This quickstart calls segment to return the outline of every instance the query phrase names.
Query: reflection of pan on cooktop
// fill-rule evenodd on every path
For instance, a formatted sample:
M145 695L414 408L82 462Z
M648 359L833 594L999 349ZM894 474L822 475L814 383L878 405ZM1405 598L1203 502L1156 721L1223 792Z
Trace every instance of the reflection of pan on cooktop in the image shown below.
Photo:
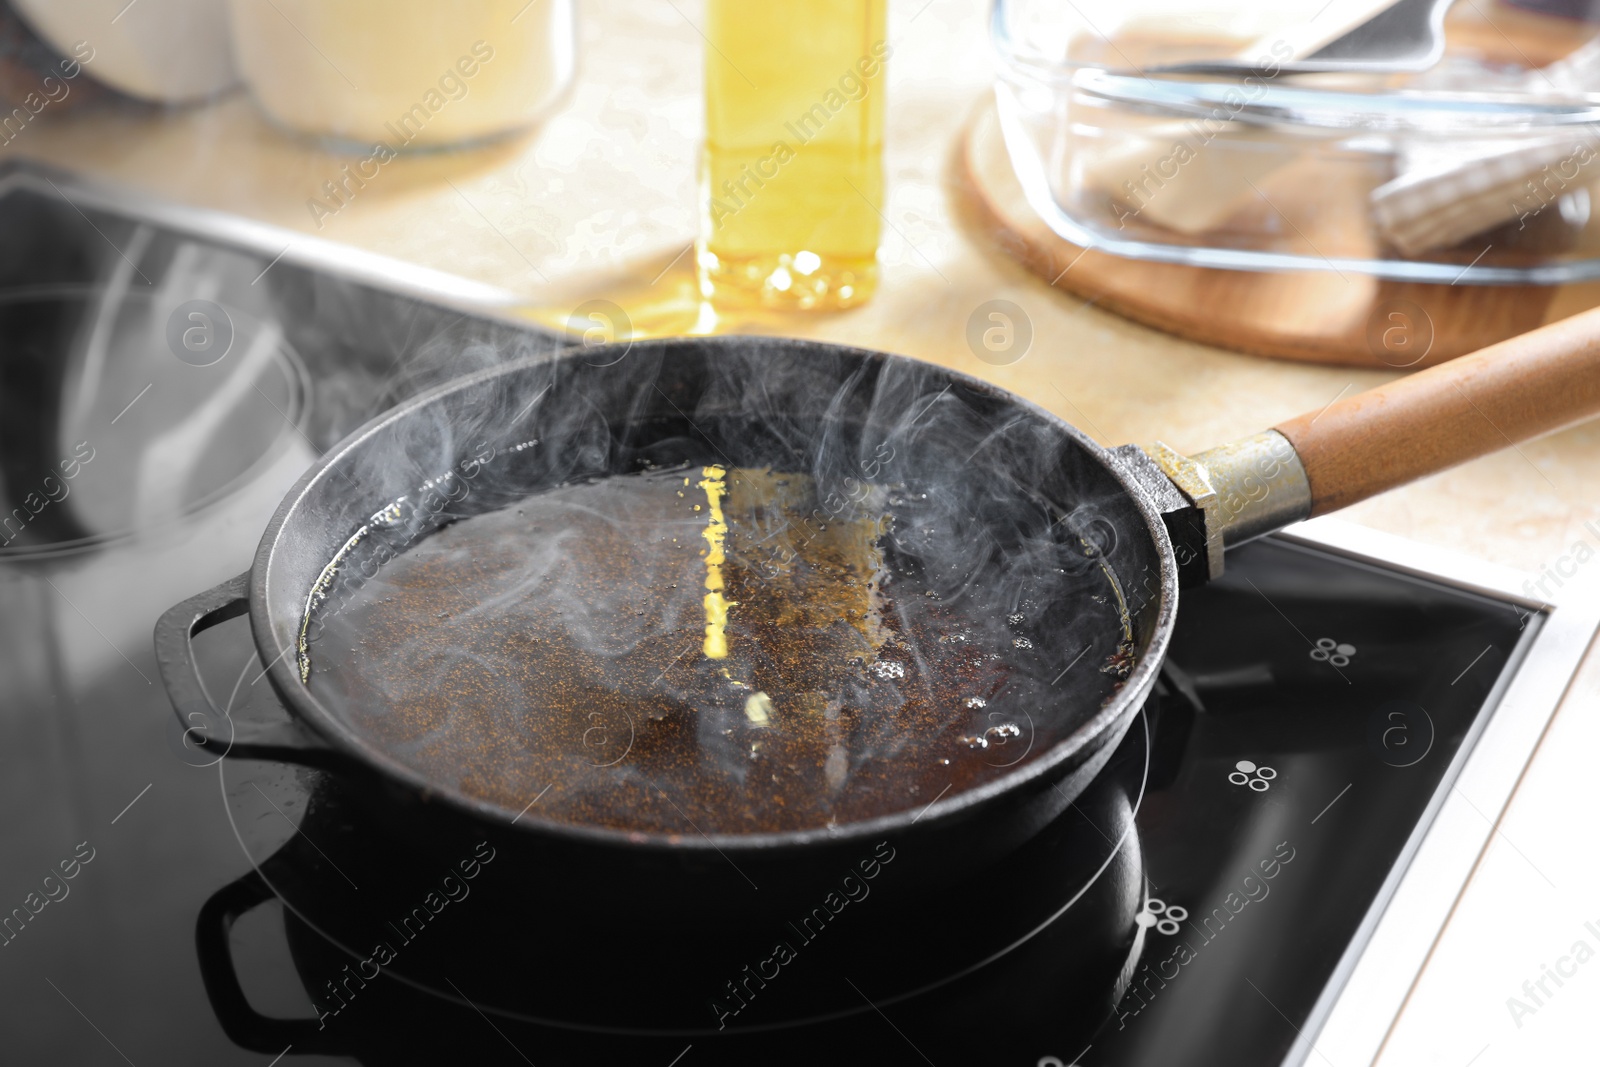
M659 1040L667 1062L687 1038L696 1041L696 1062L824 1062L828 1050L884 1048L878 1062L898 1062L908 1051L875 1010L914 1020L918 1036L939 1035L940 1050L965 1049L964 1062L978 1062L986 1042L1003 1036L1010 1047L1026 1047L1034 1029L1040 1049L1067 1047L1087 1035L1112 1009L1141 944L1142 871L1134 818L1149 772L1150 730L1137 722L1106 771L1068 812L997 866L952 885L918 886L893 848L868 846L809 910L777 908L721 922L663 907L643 883L624 909L577 900L559 871L543 868L536 853L497 849L468 837L434 843L423 860L410 843L378 832L338 778L321 777L296 836L251 873L213 896L200 915L198 935L203 976L219 1018L236 1043L265 1052L342 1052L369 1062L413 1062L481 1041L486 1062L498 1062L508 1039L537 1064L614 1062ZM234 919L277 894L284 902L290 951L321 1021L270 1020L249 1008L230 959L228 931ZM431 858L460 853L453 866Z
M61 552L96 545L177 521L235 491L285 448L293 448L306 388L303 369L276 322L202 301L216 321L197 311L203 328L176 317L185 308L166 292L132 287L125 276L118 285L32 287L0 295L0 556ZM168 287L180 288L184 278L227 269L192 249L173 257ZM171 336L174 321L202 330L212 350L176 356Z
M741 338L667 340L509 364L421 395L350 437L300 480L265 533L251 572L168 611L156 628L162 675L185 723L224 743L232 727L213 719L188 648L193 632L249 611L258 651L293 720L269 737L234 738L232 753L373 773L375 808L398 822L459 818L504 841L539 839L550 863L622 903L641 882L681 901L707 900L707 882L743 878L747 907L767 894L804 896L875 841L888 840L925 874L956 878L1024 843L1091 782L1152 688L1172 632L1179 583L1221 573L1224 548L1600 410L1600 313L1590 313L1362 395L1191 460L1163 447L1104 449L1076 430L994 387L913 360L807 342ZM820 584L861 601L847 611L865 642L804 617L789 630L779 602L758 603L750 663L738 663L713 640L734 633L725 593L739 589L734 549L720 575L722 501L742 508L737 480L800 479L789 487L819 527L878 529L883 558L843 570L796 545L773 561L782 581L745 583L757 601L784 587L786 567L844 576ZM825 631L831 655L798 659L815 677L783 707L762 699L762 653L782 683L787 634L802 646ZM630 731L663 733L604 761L585 751L586 715L633 708ZM338 593L388 570L405 577L392 619L354 588L347 609L381 639L369 648L339 622ZM688 561L649 573L680 596L644 600L626 584L642 542ZM997 765L978 755L989 715L1003 732L1027 733L1021 759ZM760 532L796 537L781 508L756 507L741 550L759 561ZM946 677L969 653L938 646L971 630L977 636L979 691ZM661 481L638 507L593 498L627 479ZM673 643L706 633L692 684L678 679ZM642 647L653 655L617 674L588 663ZM610 557L623 564L599 592L584 584ZM544 522L549 502L600 523ZM541 603L540 583L572 583L565 600ZM799 750L768 737L791 730L810 739ZM500 627L505 605L539 609ZM847 679L815 669L853 660ZM573 528L586 536L539 554ZM889 609L872 599L890 585Z

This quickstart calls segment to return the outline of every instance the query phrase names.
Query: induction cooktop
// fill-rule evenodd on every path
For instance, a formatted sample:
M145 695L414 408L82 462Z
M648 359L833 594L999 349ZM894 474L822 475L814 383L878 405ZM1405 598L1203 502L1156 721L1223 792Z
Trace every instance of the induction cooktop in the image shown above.
M1516 575L1341 523L1317 521L1232 552L1222 579L1183 594L1178 627L1157 691L1094 786L1022 851L954 886L907 885L889 847L813 912L720 922L663 911L643 884L630 904L589 903L562 895L559 870L532 876L484 842L405 839L371 824L354 784L303 768L218 757L189 745L156 675L150 627L165 608L244 569L276 504L303 468L355 426L419 389L491 362L568 343L525 322L507 293L236 219L159 204L39 167L0 169L0 611L4 695L0 717L0 992L5 1062L706 1064L815 1062L1064 1066L1363 1063L1375 1056L1600 619L1592 602L1543 604ZM241 619L195 639L216 709L234 720L282 716Z

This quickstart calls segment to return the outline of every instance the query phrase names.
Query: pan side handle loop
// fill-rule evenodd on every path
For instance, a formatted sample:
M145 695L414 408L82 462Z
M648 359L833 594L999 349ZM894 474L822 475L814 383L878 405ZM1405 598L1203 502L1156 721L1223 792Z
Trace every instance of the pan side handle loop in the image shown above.
M203 985L218 1020L227 1036L242 1048L266 1054L281 1054L288 1045L305 1054L337 1054L347 1051L333 1044L317 1019L281 1019L262 1015L249 1003L233 963L229 934L235 922L252 909L273 899L274 893L258 872L254 870L215 893L202 907L196 922L196 946Z
M194 635L248 613L250 575L248 571L184 601L162 614L155 627L154 641L159 671L182 730L181 742L187 761L206 766L224 757L283 762L333 769L344 765L337 753L291 719L269 724L235 724L211 699L195 661L192 643Z

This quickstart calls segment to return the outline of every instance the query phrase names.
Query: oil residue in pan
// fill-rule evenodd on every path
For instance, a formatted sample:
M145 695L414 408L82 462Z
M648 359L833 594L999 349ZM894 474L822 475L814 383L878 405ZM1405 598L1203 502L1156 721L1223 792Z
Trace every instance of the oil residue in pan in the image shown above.
M538 819L646 832L743 834L836 826L915 808L993 778L1043 751L1114 691L1125 669L1095 671L1096 656L1063 685L1061 666L1089 635L1101 659L1125 646L1121 599L1104 566L1033 567L1021 582L1001 551L965 553L955 569L921 550L939 540L927 522L927 496L910 488L863 485L848 507L824 510L809 475L714 465L622 474L539 492L514 505L455 522L390 561L323 624L312 648L310 684L321 700L386 754L445 786L516 812L537 798Z

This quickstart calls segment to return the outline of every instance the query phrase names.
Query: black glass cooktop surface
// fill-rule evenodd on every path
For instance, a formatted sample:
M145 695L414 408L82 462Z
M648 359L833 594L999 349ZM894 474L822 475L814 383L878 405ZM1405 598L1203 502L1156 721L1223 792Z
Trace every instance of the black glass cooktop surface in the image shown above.
M186 747L156 672L150 629L165 608L244 569L276 503L306 464L350 429L409 392L497 357L554 347L554 339L133 218L32 184L0 191L0 228L16 237L0 255L0 541L0 811L0 1058L9 1063L637 1063L1015 1064L1019 1067L1284 1063L1374 907L1538 619L1501 602L1281 537L1231 553L1223 579L1186 593L1160 687L1095 785L1019 854L958 884L924 888L900 876L893 848L867 849L815 910L727 922L660 909L646 884L619 904L563 896L559 874L470 839L421 841L381 829L364 815L360 784L285 765L211 759ZM240 719L281 716L241 619L195 641L214 701ZM217 325L207 307L223 307L231 343L212 361Z

